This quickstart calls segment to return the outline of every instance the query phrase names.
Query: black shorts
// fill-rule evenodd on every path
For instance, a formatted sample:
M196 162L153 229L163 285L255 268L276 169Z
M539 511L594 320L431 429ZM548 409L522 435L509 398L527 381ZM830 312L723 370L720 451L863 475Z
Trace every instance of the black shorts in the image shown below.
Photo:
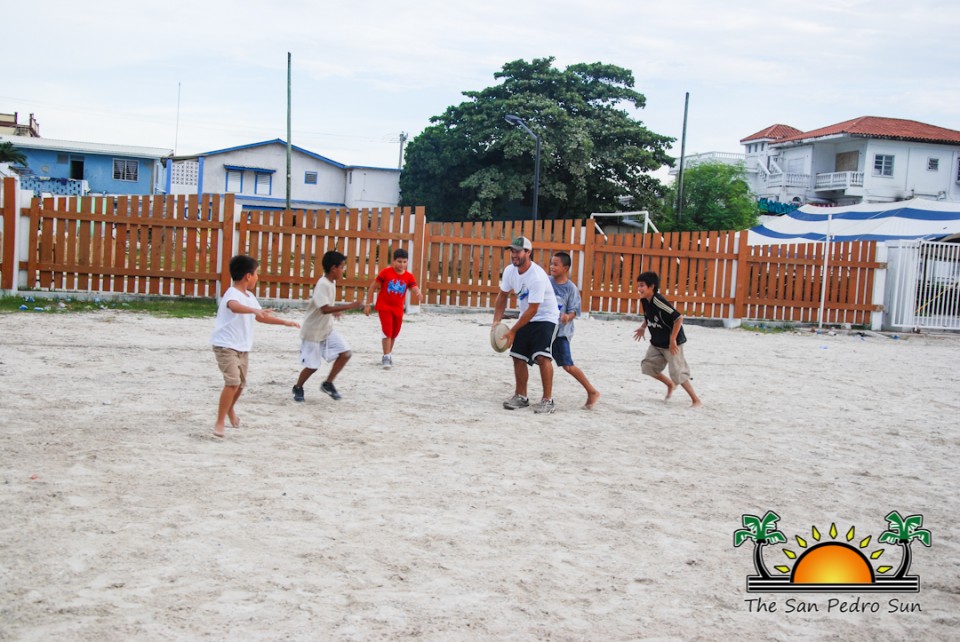
M530 365L534 364L537 357L542 356L552 360L552 345L557 329L557 324L542 321L528 323L518 331L510 351L512 357L525 361Z

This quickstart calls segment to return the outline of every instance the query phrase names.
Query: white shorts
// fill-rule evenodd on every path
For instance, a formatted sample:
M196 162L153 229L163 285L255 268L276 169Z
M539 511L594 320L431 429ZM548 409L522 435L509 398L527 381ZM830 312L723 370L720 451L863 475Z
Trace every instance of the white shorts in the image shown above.
M307 368L314 369L319 369L322 365L324 361L328 362L332 362L341 354L350 350L349 346L343 338L334 330L325 340L320 342L303 340L301 343L300 354L300 360L302 365Z

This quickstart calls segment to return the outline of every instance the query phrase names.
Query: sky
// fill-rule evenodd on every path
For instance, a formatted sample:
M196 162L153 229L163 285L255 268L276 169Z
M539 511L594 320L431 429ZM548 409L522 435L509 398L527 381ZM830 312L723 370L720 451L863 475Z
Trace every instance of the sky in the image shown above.
M685 94L690 93L685 153L744 151L739 140L778 122L806 131L866 115L910 119L960 131L960 5L942 0L908 2L845 0L790 2L602 0L485 0L481 2L357 0L282 0L274 3L246 0L171 0L161 3L51 0L23 11L24 20L5 20L0 29L5 54L0 91L0 113L19 112L21 123L34 113L44 138L155 147L191 154L287 137L287 61L290 54L292 143L346 165L398 167L401 131L413 138L449 106L465 101L462 92L495 85L494 73L510 60L554 57L556 67L601 61L631 70L647 107L627 112L656 133L677 138L670 154L680 156Z

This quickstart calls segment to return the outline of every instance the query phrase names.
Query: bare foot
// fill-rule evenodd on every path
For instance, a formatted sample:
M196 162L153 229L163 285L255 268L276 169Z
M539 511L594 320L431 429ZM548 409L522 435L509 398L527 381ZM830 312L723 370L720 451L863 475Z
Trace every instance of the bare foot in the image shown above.
M228 416L230 423L233 428L239 428L240 424L240 419L233 410L229 410Z
M671 383L668 388L668 390L664 398L664 402L667 402L671 397L677 386L676 384L671 382Z
M214 426L213 435L218 438L225 438L224 428L224 424L218 424Z
M585 409L590 410L594 408L600 397L599 391L595 391L592 393L588 393L587 401L584 406Z
M691 408L698 408L702 407L702 403L699 399L691 403Z

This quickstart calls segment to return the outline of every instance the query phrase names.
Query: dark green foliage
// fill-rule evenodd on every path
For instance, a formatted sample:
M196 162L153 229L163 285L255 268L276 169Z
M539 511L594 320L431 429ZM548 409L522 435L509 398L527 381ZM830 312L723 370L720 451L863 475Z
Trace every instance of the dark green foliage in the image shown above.
M9 163L15 165L27 166L27 158L19 149L15 148L11 142L0 142L0 163Z
M506 114L519 115L541 139L541 169L538 217L582 217L594 212L618 210L620 197L633 197L633 208L658 202L666 188L647 173L674 161L665 151L674 139L651 132L627 113L623 106L640 109L645 105L645 96L633 90L634 80L631 71L602 63L572 65L563 70L553 68L553 58L510 61L494 76L500 83L479 91L465 91L466 101L450 107L410 143L400 181L403 205L424 205L430 220L499 219L518 211L517 203L525 203L529 213L532 202L535 142L527 132L504 121Z
M758 222L758 206L747 185L742 165L732 165L720 163L703 163L684 170L683 189L683 204L680 223L676 223L676 196L679 180L671 187L665 207L655 221L661 231L689 231L708 230L712 231L741 230L755 226Z

